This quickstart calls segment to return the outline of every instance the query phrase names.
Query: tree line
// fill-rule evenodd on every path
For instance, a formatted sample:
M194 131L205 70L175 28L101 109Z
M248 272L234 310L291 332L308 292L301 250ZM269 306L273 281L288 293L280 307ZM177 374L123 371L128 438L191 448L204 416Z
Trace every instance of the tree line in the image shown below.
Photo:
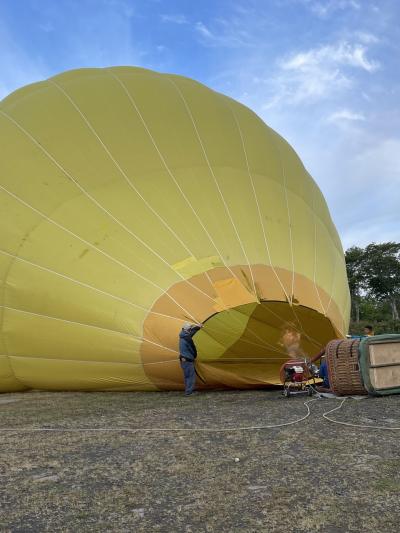
M378 244L373 243L363 248L354 246L345 251L345 255L347 272L352 303L351 308L351 314L350 333L355 334L361 333L365 325L372 325L376 333L399 332L400 328L399 310L400 306L400 243L392 242Z

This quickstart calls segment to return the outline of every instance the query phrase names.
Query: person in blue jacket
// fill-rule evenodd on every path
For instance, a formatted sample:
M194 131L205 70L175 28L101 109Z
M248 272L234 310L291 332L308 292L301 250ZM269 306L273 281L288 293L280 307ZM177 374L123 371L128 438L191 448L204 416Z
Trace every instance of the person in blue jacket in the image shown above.
M326 391L330 391L330 387L327 362L324 356L323 356L321 360L321 362L319 370L319 377L323 380L322 387L317 387L317 390L320 390L320 392Z
M194 390L196 377L195 368L195 360L197 356L197 350L192 337L203 326L200 324L193 324L185 322L179 335L179 344L180 362L184 377L185 391L186 396L193 394Z

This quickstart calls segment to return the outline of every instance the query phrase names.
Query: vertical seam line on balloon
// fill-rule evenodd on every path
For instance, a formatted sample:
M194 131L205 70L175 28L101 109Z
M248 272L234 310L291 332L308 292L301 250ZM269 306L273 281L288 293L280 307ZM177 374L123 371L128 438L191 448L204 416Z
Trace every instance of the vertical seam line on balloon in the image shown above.
M245 157L248 174L252 185L253 191L255 197L260 220L261 225L263 230L264 238L268 255L269 260L273 271L277 278L289 302L291 301L272 263L264 227L262 220L261 213L253 181L249 164L243 136L240 124L231 106L228 106L231 110L238 128L240 136ZM292 311L304 335L311 340L312 338L308 335L305 332L301 322L299 319L292 306ZM272 313L279 318L284 322L283 318L279 316L275 313ZM313 338L312 342L318 344Z
M121 79L110 70L106 69L110 76L113 77L123 90L140 119L153 145L156 150L165 169L182 196L193 213L196 219L203 229L209 240L220 257L225 267L232 275L234 277L241 283L240 279L235 274L233 271L225 262L222 254L219 250L211 236L201 220L198 214L192 205L170 169L153 136L133 97ZM211 287L214 289L211 279L207 271L205 274L210 283ZM229 309L223 302L223 305L229 313Z
M281 147L279 141L274 138L278 136L277 132L272 131L273 142L276 148L280 164L282 174L283 178L283 186L287 209L289 234L291 255L292 269L292 281L291 294L289 302L290 308L295 319L300 327L301 332L311 339L311 337L307 334L305 332L301 322L298 317L294 309L293 301L294 293L295 268L294 263L294 252L293 247L292 228L290 211L290 207L288 197L286 174L283 162L283 159L281 151Z
M342 319L343 325L343 329L341 333L342 333L343 337L345 336L345 317L347 314L349 307L350 307L349 304L351 305L351 299L349 291L347 294L347 298Z
M146 131L164 166L164 167L182 196L193 213L196 219L199 223L216 251L220 257L224 265L231 273L241 283L239 279L225 262L222 255L200 217L189 200L170 169L155 140L134 99L121 79L116 75L110 71L107 72L118 82L130 101L137 113Z
M294 257L293 241L292 230L292 220L290 211L290 207L288 195L287 182L286 172L281 152L280 156L284 181L284 187L286 202L288 216L289 230L290 245L292 261L292 281L291 298L291 302L293 305L294 291L295 268ZM280 147L278 148L280 153Z
M160 158L162 163L168 174L192 211L198 221L202 227L210 241L213 245L215 249L221 257L223 262L223 259L211 236L205 227L196 211L195 210L181 187L170 169L154 138L144 118L131 94L128 90L125 85L119 77L114 74L115 73L110 72L110 76L112 76L120 85L124 91L138 115L150 139Z
M181 90L175 82L167 76L168 80L175 88L183 102L192 123L198 140L208 167L222 201L235 233L245 259L247 261L251 276L252 280L254 293L257 299L258 300L253 273L251 267L250 262L248 258L239 234L228 206L223 196L220 186L212 168L199 132L197 126L190 108Z
M289 303L290 303L291 299L288 295L272 263L264 227L262 219L258 200L256 194L255 188L252 177L244 141L240 124L231 106L228 106L231 110L235 120L240 136L245 157L246 164L249 177L252 186L253 192L255 198L259 216L261 226L263 231L264 239L265 243L270 264L273 271ZM299 325L305 335L308 336L305 333L301 323L292 307L292 310ZM283 322L285 321L280 317Z
M199 143L211 175L221 198L226 211L236 234L238 241L248 265L253 285L254 295L259 303L259 299L257 294L253 272L248 258L234 222L228 207L226 203L211 165L204 146L193 116L190 108L181 90L173 80L167 77L167 79L175 89L183 103L187 113L188 114L193 126ZM249 333L252 333L253 335L267 346L272 346L251 330L248 329ZM216 248L221 257L222 259L222 254ZM239 282L241 283L240 279L236 276Z
M304 328L303 324L300 319L295 310L295 306L291 300L290 309L295 319L300 327L300 332L312 343L320 347L320 342L315 339L306 332ZM291 227L291 220L289 206L287 191L286 182L286 175L284 171L284 168L282 160L281 152L279 152L282 168L283 174L284 172L285 183L284 187L287 204L288 210L289 230L290 228L289 234L291 238L290 241L291 243L292 257L293 277L294 275L294 266L292 238ZM294 287L294 282L293 285Z
M286 204L288 217L288 223L290 246L291 253L292 271L292 283L290 300L289 303L291 307L293 305L294 289L294 273L295 275L294 266L294 258L293 245L292 234L291 219L289 205L287 189L287 185L286 174L283 162L283 159L281 151L280 140L275 140L276 132L273 131L272 134L273 141L275 145L279 159L283 180L283 186Z
M338 259L335 253L332 281L330 295L330 297L327 308L326 309L326 313L327 315L330 308L333 297L333 293L335 286L336 282L337 266Z
M245 158L248 175L252 186L252 189L256 204L259 217L260 225L261 225L268 258L271 267L288 301L290 300L282 282L281 281L272 262L270 251L264 225L262 218L261 210L256 193L255 187L249 163L246 149L242 131L239 121L236 115L231 106L228 106L231 111L237 126L239 132L244 154Z
M175 275L179 277L197 291L209 299L214 302L213 298L199 288L188 280L181 274L172 268L172 266L159 254L126 226L117 219L107 210L102 206L86 191L87 196L111 217L118 224L135 238L145 247L171 269ZM69 94L59 85L53 81L50 82L61 91L79 114L91 133L93 134L118 170L129 183L131 183L122 169L85 115ZM195 256L193 253L188 247L177 235L162 217L157 214L157 216L164 225L174 236L178 241L191 256ZM156 214L156 212L139 192L138 194L143 200L152 212ZM69 177L71 175L65 171ZM64 171L63 167L60 168ZM84 190L83 186L81 190Z
M126 173L122 168L94 129L93 127L86 117L71 97L64 89L53 81L52 82L69 100L81 116L89 128L98 140L130 188L135 192L148 208L153 213L178 241L189 254L193 255L193 253L166 221L151 205L132 182Z
M326 313L316 282L317 262L317 220L315 210L315 197L316 191L314 188L313 193L313 208L314 230L314 286L318 296L324 316Z

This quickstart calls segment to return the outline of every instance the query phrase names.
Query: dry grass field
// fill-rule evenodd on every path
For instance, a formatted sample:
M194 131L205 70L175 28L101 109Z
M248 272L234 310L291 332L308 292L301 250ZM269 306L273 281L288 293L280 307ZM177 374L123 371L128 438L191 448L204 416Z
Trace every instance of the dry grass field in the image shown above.
M324 419L321 414L339 405L337 399L316 400L310 404L311 416L301 423L270 429L215 432L207 429L277 424L300 418L307 413L303 397L284 399L279 391L223 391L209 392L186 398L180 393L61 393L39 392L0 395L0 531L5 532L206 532L321 532L325 533L372 532L398 533L399 529L400 463L400 431L361 429L334 424ZM348 401L332 417L338 420L367 425L400 426L400 396ZM187 432L131 432L135 428L200 428L207 431ZM64 429L69 431L20 431L32 428Z

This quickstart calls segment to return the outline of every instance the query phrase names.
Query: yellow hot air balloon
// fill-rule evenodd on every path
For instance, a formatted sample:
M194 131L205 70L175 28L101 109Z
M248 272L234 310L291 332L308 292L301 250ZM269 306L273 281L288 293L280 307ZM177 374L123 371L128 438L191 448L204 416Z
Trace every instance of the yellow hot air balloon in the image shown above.
M153 390L182 388L182 373L178 361L178 334L184 321L206 323L194 339L198 349L198 371L207 387L253 387L279 383L279 367L288 358L287 339L294 338L293 346L302 353L314 354L329 340L347 332L350 301L342 247L322 194L291 147L247 107L192 80L136 67L73 70L18 90L0 102L0 200L1 204L0 265L2 284L0 295L0 392L35 388L61 390Z

